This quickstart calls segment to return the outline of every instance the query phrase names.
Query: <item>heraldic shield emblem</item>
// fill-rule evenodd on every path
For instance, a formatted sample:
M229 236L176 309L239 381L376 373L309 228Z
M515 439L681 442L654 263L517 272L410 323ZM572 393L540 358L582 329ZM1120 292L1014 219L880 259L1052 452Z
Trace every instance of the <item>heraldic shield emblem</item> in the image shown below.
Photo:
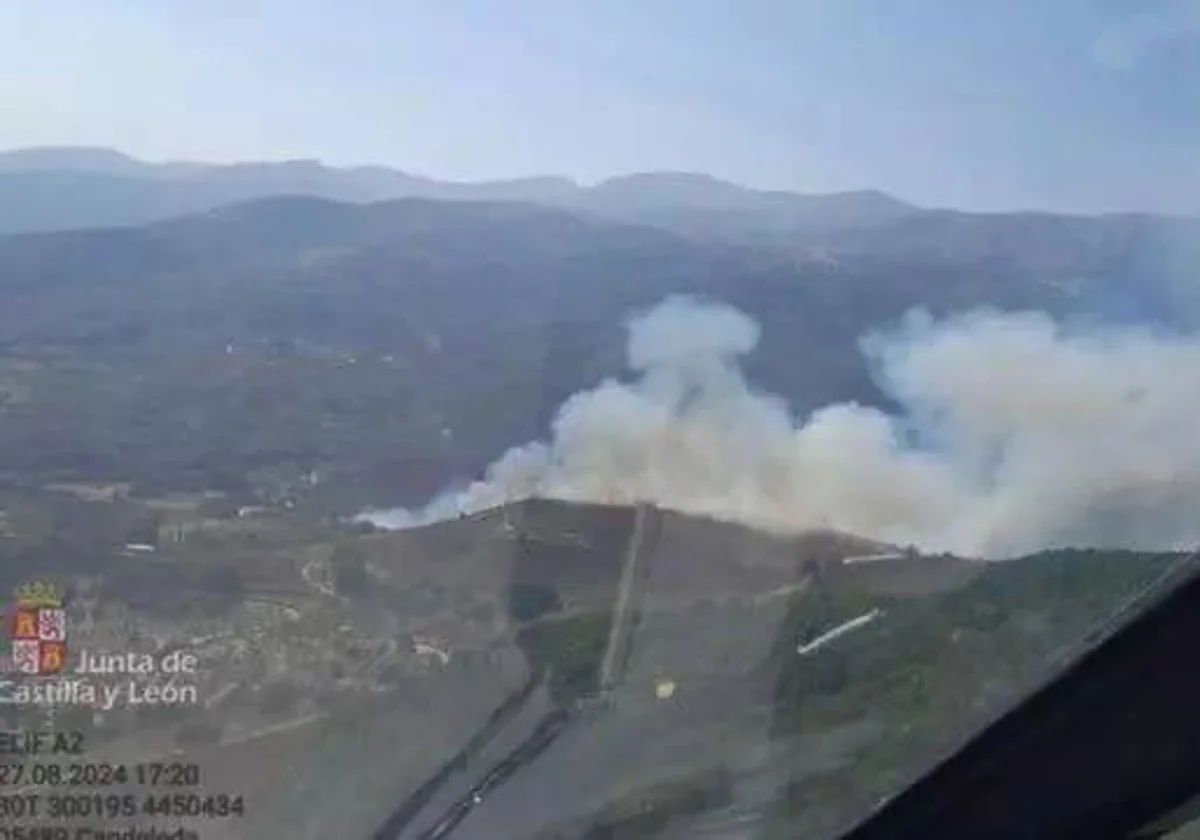
M63 601L57 589L52 583L37 581L20 586L16 591L16 605L12 613L10 622L12 663L18 672L34 676L54 675L63 670L67 658L66 635L66 616Z

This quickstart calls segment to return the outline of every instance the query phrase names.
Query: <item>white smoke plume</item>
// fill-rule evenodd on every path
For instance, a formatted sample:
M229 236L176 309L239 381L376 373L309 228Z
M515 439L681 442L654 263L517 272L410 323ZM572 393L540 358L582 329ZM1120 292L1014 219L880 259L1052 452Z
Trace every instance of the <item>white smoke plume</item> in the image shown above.
M1200 337L1163 336L1146 329L1070 330L1043 314L978 311L938 321L916 312L892 330L871 334L861 342L883 389L904 408L897 417L857 404L835 404L798 419L780 398L753 390L738 368L738 357L754 349L760 328L749 316L729 307L676 296L629 321L628 359L638 378L630 384L611 380L570 397L559 409L550 440L513 448L489 467L483 480L435 499L426 509L368 516L378 523L401 528L532 496L612 503L640 501L789 533L827 526L888 542L995 558L1058 545L1123 545L1147 548L1179 548L1200 543Z

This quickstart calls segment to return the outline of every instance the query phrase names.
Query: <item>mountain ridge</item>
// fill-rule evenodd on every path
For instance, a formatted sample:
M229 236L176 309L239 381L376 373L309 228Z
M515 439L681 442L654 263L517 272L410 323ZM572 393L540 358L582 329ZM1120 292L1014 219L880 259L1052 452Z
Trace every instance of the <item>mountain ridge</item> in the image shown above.
M146 224L169 217L210 210L218 206L278 194L307 194L340 201L369 202L408 197L471 201L506 200L543 203L640 222L653 222L686 230L705 220L663 218L663 212L676 209L705 213L747 210L781 216L778 223L789 229L811 224L811 216L818 211L849 218L863 212L868 219L901 217L919 208L871 189L825 195L749 188L700 173L676 172L645 172L616 176L588 186L560 175L538 175L479 181L442 180L381 165L334 167L313 159L212 164L176 161L150 164L116 150L99 147L32 147L0 153L0 233Z
M1192 281L1191 267L1200 259L1200 218L1134 213L1087 215L1041 212L979 213L919 207L873 189L817 194L751 189L698 172L645 172L616 176L589 186L556 175L477 182L444 181L383 166L329 167L315 160L205 164L179 162L147 163L103 147L36 147L0 153L0 234L147 226L272 197L299 196L363 205L407 199L465 202L536 204L600 222L635 225L681 236L701 247L728 245L755 250L761 264L824 264L836 268L873 263L879 271L975 272L983 283L998 273L1024 272L1068 289L1091 273L1170 276L1170 294L1184 299L1188 311L1200 311L1200 289ZM1164 309L1158 300L1144 306L1126 294L1112 301L1109 312L1127 308L1145 316Z
M260 199L141 226L0 236L0 292L10 304L0 311L0 347L15 360L1 374L9 403L0 423L0 448L19 469L123 478L178 480L197 472L217 474L341 463L355 489L341 487L356 504L415 504L456 478L469 478L512 444L541 438L560 403L577 390L625 373L622 322L673 293L725 301L753 315L763 325L763 341L745 365L751 381L785 398L799 415L846 399L878 405L883 398L858 347L858 338L918 306L941 315L981 306L1073 316L1089 313L1145 316L1153 323L1184 324L1200 312L1156 247L1162 228L1147 222L1132 235L1077 235L1071 223L1048 227L1045 243L1032 248L1022 230L996 237L988 226L966 224L975 234L944 241L945 220L831 249L831 259L787 254L556 207L520 202L451 202L415 197L365 205L297 196ZM74 359L95 374L81 380L63 360ZM195 427L194 435L181 442L178 429Z

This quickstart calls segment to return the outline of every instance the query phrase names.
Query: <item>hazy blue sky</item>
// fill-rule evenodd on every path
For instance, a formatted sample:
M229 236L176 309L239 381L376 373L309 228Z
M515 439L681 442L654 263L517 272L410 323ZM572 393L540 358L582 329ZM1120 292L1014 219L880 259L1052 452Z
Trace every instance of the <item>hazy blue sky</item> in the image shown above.
M589 181L620 173L656 169L700 170L752 185L818 191L874 186L920 202L965 207L1137 208L1200 211L1200 0L492 0L1 0L0 13L0 147L48 144L110 145L144 157L218 160L313 157L337 164L378 162L440 177L481 178L555 171Z

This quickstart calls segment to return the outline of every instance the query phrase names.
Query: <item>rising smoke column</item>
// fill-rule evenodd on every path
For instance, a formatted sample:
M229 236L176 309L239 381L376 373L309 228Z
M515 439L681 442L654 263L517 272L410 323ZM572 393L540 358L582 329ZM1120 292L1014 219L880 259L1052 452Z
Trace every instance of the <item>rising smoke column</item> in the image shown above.
M780 398L751 389L737 364L759 341L760 327L744 313L724 305L675 296L629 320L627 355L636 378L628 383L611 380L571 396L559 409L549 440L512 448L488 468L483 480L437 498L421 511L395 511L370 519L399 528L534 496L606 503L645 502L790 533L826 526L890 542L980 556L1004 556L1065 544L1176 548L1200 542L1200 338L1163 336L1146 329L1115 328L1075 333L1040 313L973 312L938 321L916 311L893 328L868 335L860 343L882 388L904 408L897 417L857 404L835 404L798 419Z

